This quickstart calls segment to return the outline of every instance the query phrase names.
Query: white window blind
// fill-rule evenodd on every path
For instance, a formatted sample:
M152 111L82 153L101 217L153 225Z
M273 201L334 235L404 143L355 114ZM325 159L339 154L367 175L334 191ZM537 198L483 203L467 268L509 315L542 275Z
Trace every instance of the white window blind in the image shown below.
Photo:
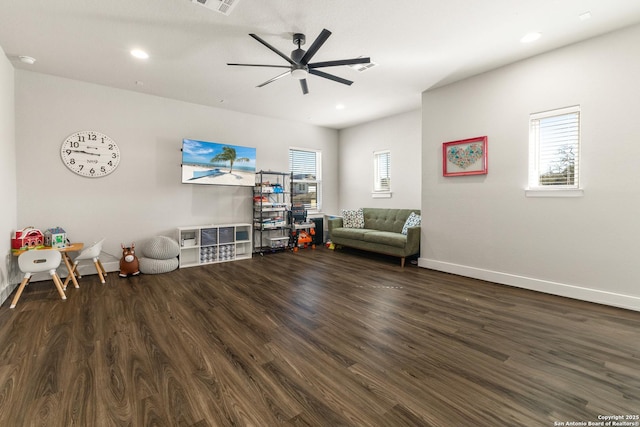
M313 151L306 151L294 149L291 149L289 153L290 171L292 172L294 180L316 180L317 174L317 152Z
M580 153L580 106L574 106L561 109L532 114L530 118L530 154L529 177L529 189L579 189Z
M292 203L302 203L307 210L319 210L321 205L320 201L321 189L321 153L317 151L297 149L289 149L289 165L293 180L292 195Z
M384 151L378 151L374 152L374 192L391 192L390 161L390 151L386 150Z

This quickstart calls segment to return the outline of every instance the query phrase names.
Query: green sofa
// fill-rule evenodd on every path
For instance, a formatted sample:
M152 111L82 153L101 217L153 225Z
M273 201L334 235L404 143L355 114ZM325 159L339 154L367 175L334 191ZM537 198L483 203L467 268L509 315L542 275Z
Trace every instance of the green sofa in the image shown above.
M406 235L401 233L407 219L413 213L420 215L420 210L406 209L362 208L364 219L364 228L344 227L343 217L335 217L328 220L329 239L334 244L394 256L401 257L401 266L404 267L406 257L419 253L421 228L418 226L408 227Z

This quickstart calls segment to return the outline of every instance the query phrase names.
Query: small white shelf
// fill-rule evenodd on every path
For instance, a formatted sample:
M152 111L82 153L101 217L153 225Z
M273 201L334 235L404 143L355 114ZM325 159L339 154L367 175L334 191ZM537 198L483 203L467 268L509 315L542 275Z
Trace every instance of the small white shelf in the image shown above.
M252 258L252 236L253 232L251 224L239 223L240 224L206 225L187 227L178 227L177 232L180 245L179 266L181 268Z

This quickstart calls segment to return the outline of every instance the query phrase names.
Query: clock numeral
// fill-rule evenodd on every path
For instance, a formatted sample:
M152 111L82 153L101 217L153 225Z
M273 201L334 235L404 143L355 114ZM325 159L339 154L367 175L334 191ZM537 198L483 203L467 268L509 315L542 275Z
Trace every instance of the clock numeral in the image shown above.
M91 175L94 175L95 173L95 169L93 168L91 168L89 172L90 172Z
M67 153L65 154L70 155L71 154L71 150L69 149L68 149L64 151Z
M74 158L70 158L69 160L69 164L74 165L75 165L76 162Z
M117 157L116 153L112 153L112 157L113 159L117 158Z
M109 144L108 147L109 150L113 150L113 146L114 148L113 144Z
M113 166L113 162L111 161L110 160L107 164L110 166Z
M76 142L70 141L69 144L71 148L79 148L80 145L79 142Z
M88 135L89 142L90 141L95 141L97 140L97 136L93 134L92 134Z
M85 137L81 135L79 135L78 138L78 142L85 142ZM77 145L76 146L77 148Z
M79 165L79 169L77 170L81 171L82 171L82 170L84 167L84 165L80 164Z
M100 171L102 172L100 173L104 173L106 172L106 168L105 166L101 166Z

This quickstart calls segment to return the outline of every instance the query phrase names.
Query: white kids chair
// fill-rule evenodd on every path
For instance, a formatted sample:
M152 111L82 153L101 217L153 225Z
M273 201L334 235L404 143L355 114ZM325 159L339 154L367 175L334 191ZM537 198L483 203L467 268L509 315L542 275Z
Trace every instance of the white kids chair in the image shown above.
M14 309L25 287L30 280L32 274L48 271L62 299L66 301L66 296L63 290L61 281L56 271L60 264L62 259L60 251L55 250L29 250L18 256L18 262L20 270L25 273L24 277L18 288L15 296L12 301L10 308Z
M83 260L87 260L91 259L94 264L101 281L101 283L105 284L105 277L107 273L99 259L100 254L102 249L103 243L105 239L103 239L95 243L89 247L82 250L78 256L74 259L74 263L71 271L64 282L63 289L67 290L66 289L68 283L71 279L73 275L76 275L78 263ZM77 277L81 277L78 274Z

